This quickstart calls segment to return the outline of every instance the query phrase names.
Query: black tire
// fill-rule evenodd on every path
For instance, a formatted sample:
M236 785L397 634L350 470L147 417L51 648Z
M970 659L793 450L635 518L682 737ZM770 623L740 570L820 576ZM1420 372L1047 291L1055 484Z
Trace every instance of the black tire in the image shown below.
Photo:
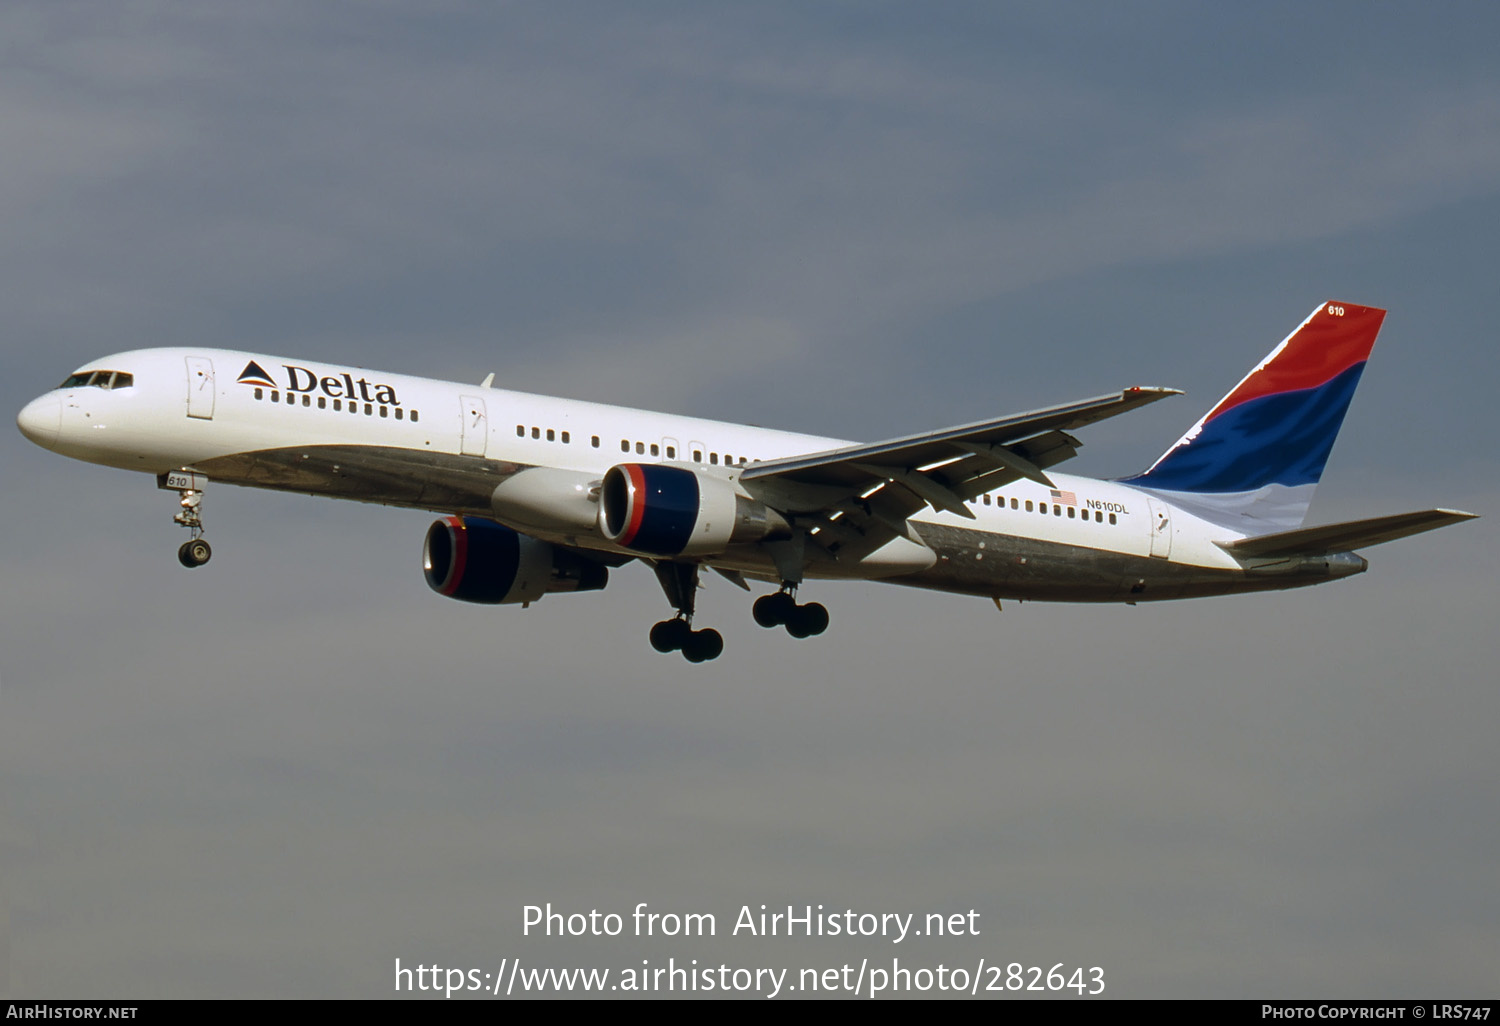
M677 646L673 645L669 629L671 621L662 621L653 625L649 633L650 643L655 650L661 653L668 653L675 650Z
M796 614L798 608L793 596L785 592L780 592L772 597L772 608L779 624L787 624Z
M713 660L718 658L724 650L724 641L722 635L715 629L706 629L700 632L701 642L705 654L705 660Z
M652 627L650 633L650 642L658 652L667 653L683 649L692 635L686 621L679 619L660 621Z
M208 562L212 554L212 550L209 544L201 539L193 539L180 546L178 553L179 562L185 567L192 568L203 565Z
M712 628L693 632L682 648L684 657L690 662L699 663L717 658L723 651L724 645L722 635Z
M799 609L799 617L802 618L810 636L820 635L827 629L830 619L829 614L825 606L819 603L810 603Z
M765 595L757 599L752 606L752 614L756 623L765 628L774 628L782 623L776 601L777 595Z

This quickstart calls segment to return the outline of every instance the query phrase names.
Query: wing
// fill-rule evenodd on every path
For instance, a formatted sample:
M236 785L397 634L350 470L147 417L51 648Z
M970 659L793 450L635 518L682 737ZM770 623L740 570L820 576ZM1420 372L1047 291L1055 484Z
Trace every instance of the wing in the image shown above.
M848 554L860 558L908 530L906 519L927 506L973 520L974 514L965 503L974 497L1023 478L1052 486L1044 470L1076 455L1080 442L1066 432L1180 393L1173 388L1135 387L1113 394L993 420L957 426L928 433L754 464L746 467L739 479L749 492L806 527L809 539L839 559Z

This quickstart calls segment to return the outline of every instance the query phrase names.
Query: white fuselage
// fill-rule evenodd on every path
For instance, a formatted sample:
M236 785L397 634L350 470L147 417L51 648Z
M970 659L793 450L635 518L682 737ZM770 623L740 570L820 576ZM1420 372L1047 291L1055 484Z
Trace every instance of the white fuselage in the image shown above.
M80 383L44 394L21 411L20 426L36 443L73 458L158 475L193 467L213 480L505 519L488 500L490 491L523 468L548 468L597 479L617 463L679 463L733 479L742 465L847 446L844 440L257 354L207 349L151 349L111 355L82 370L116 371L115 388ZM1217 543L1238 536L1138 489L1113 482L1051 473L1052 488L1023 479L969 501L973 519L927 509L910 520L932 555L872 556L851 566L828 560L808 568L813 577L886 577L920 586L1000 597L1109 601L1130 601L1316 583L1296 568L1256 567L1229 555ZM607 551L609 543L575 523L530 520L510 526L566 544ZM753 546L698 561L768 579L776 578L770 559Z

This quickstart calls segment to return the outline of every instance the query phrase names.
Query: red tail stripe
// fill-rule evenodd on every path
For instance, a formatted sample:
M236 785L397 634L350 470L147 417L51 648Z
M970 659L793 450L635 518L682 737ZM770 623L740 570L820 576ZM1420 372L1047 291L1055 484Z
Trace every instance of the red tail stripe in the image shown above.
M1297 331L1271 360L1251 374L1204 419L1209 420L1241 404L1264 396L1319 387L1355 365L1367 360L1387 312L1382 309L1334 302L1325 304Z

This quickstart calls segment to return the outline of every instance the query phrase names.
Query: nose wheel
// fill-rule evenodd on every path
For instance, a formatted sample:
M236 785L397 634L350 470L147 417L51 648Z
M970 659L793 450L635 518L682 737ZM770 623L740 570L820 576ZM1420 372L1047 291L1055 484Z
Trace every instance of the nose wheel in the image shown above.
M178 550L178 560L185 567L191 568L203 565L208 562L212 554L211 545L201 538L197 538L184 543Z
M774 594L763 596L755 601L752 607L752 614L757 624L768 629L783 625L790 635L797 638L805 638L823 633L829 625L829 615L826 607L819 603L797 604L791 591L783 590Z

